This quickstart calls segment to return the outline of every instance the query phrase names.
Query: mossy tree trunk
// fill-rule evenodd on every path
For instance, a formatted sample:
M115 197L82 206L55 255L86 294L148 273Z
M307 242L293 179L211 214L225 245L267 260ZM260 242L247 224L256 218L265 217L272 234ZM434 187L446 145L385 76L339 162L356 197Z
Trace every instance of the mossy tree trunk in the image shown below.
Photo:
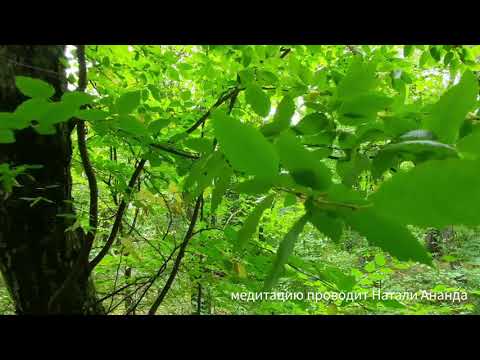
M68 289L53 309L48 310L48 304L51 297L62 284L74 265L84 237L82 231L67 231L75 220L63 214L74 214L71 191L73 186L70 171L72 151L71 135L72 125L67 122L56 125L57 131L55 135L39 135L32 127L16 132L16 142L11 144L0 144L0 162L16 166L25 164L43 166L16 177L17 184L9 194L0 188L0 268L15 305L17 314L42 314L51 313L74 314L94 314L103 313L102 307L98 305L92 279L82 276ZM56 90L55 96L58 100L66 89L63 63L64 46L0 46L0 112L11 112L26 99L15 88L15 76L20 75L39 78L52 84ZM37 198L41 197L49 201L40 201L32 206L32 202L21 198Z

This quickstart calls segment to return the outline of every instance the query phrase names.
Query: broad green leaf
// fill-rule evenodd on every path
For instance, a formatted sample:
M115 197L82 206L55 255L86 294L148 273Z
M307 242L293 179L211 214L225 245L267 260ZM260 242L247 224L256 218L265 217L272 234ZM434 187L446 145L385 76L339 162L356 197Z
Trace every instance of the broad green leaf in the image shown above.
M130 114L132 112L139 106L141 98L141 91L132 91L124 94L117 100L116 105L117 110L119 114L124 115Z
M375 262L378 266L383 267L386 263L385 257L381 254L376 254L374 258Z
M353 190L353 189L342 184L332 184L327 192L328 200L336 203L349 204L364 205L368 203L364 198L360 192Z
M408 260L417 261L426 264L431 264L431 259L422 245L421 245L404 225L382 215L383 211L379 208L373 209L367 208L353 211L345 216L346 222L356 231L367 238L371 245L377 246L386 251L400 260Z
M295 104L290 96L285 96L279 104L272 122L268 123L261 128L262 133L266 136L270 136L275 135L286 129L290 126L291 119L294 114L295 110Z
M371 163L368 157L362 154L356 153L350 161L337 161L336 165L336 169L338 173L342 179L343 184L351 187L355 185L359 176L360 176L363 171L371 169L370 168Z
M164 128L168 126L171 122L170 120L161 119L151 122L148 126L148 130L153 134L157 134Z
M373 178L376 179L380 178L386 171L392 169L390 168L396 169L401 161L401 154L391 151L379 151L372 161L372 165L371 169Z
M367 93L348 99L343 102L339 110L339 115L338 121L347 125L355 125L360 123L374 120L379 111L386 110L393 100L386 96L375 93Z
M317 113L312 113L306 116L302 119L300 121L293 129L304 135L310 135L319 133L324 130L330 127L331 123L330 121L324 114L316 112Z
M441 60L441 55L439 49L435 46L431 46L430 49L430 55L433 56L431 57L437 61L437 62Z
M37 117L38 122L42 125L51 125L67 121L71 119L77 113L78 107L75 103L63 102L56 102L54 103L49 103L47 107L46 106L46 111Z
M308 214L308 220L318 231L322 233L328 237L336 243L338 243L340 239L343 232L343 221L330 215L314 206L310 206Z
M243 171L249 175L253 175L265 179L273 179L278 172L279 160L274 148L264 137L258 130L231 117L220 111L215 111L212 116L215 135L220 145L221 150L234 168L240 171Z
M93 102L94 98L93 96L86 93L84 92L74 91L72 92L66 92L62 97L61 101L67 103L72 104L74 107L79 108L84 105L90 104Z
M459 130L463 123L467 114L475 105L479 91L478 86L478 81L471 71L466 71L463 75L459 83L448 90L432 108L430 114L425 120L425 125L427 129L433 131L440 141L447 144L454 144L457 138Z
M408 57L413 53L414 47L411 45L405 45L403 51L403 53L404 57Z
M41 135L53 135L57 132L55 127L54 126L54 125L47 123L43 123L45 124L40 124L36 126L34 126L35 131Z
M403 134L399 137L399 141L423 140L437 140L437 138L434 133L430 131L421 129L417 129L417 130L408 131L408 132Z
M459 151L465 154L476 157L480 157L480 131L476 131L459 140L457 144L457 149L458 147Z
M207 153L213 151L213 142L210 140L206 138L187 138L183 143L189 148L198 152L203 153Z
M15 114L16 113L4 112L0 112L0 130L3 129L19 129L25 127L23 126L25 125L18 121L18 119Z
M316 190L325 190L331 185L331 174L329 170L314 154L307 150L293 134L288 131L281 134L275 145L282 164L290 173L290 174L298 184L310 187Z
M356 282L353 276L346 275L339 269L332 266L327 265L323 265L319 270L320 266L316 266L319 272L320 277L326 280L335 284L339 290L346 291L351 291Z
M243 193L251 195L254 195L266 193L271 189L272 185L271 181L266 181L262 179L254 178L240 183L235 186L235 191L239 193Z
M254 73L252 69L247 69L243 70L238 73L240 80L241 84L245 86L250 85L248 84L254 83L255 79Z
M286 195L284 201L284 207L288 207L296 204L297 202L297 197L293 194L289 193L287 194Z
M242 250L247 243L251 238L255 232L258 226L260 220L263 214L266 210L272 206L274 198L274 195L272 194L263 199L248 216L238 233L238 237L237 242L235 246L235 250L238 251Z
M480 186L478 186L480 177L480 162L476 161L453 159L430 161L417 166L408 172L397 174L383 184L376 193L372 194L371 199L375 204L377 211L401 223L426 227L433 227L440 228L451 225L457 225L475 226L480 224Z
M210 213L211 211L212 215L216 210L220 204L229 185L233 174L233 171L231 167L227 165L220 171L220 175L214 180L214 188L212 192L211 205Z
M257 80L260 84L268 86L276 85L278 81L278 77L273 73L269 71L262 70L258 70L260 71L257 71Z
M260 116L265 117L269 114L271 105L269 96L261 89L261 87L255 84L249 84L246 88L245 93L245 97L247 102L251 105L253 110Z
M77 117L84 120L91 121L89 122L99 121L103 120L107 118L109 114L107 112L97 109L86 109L84 110L79 110L76 114Z
M272 289L276 284L282 273L285 265L288 261L288 259L293 252L295 244L307 221L308 217L304 214L292 227L285 236L281 242L277 251L276 257L271 270L265 281L264 286L264 291L268 291Z
M15 79L17 88L25 95L32 98L38 98L47 99L54 95L55 91L54 87L48 83L42 80L29 77L21 76L16 76Z
M124 116L119 116L117 120L118 122L118 127L123 130L137 136L146 136L149 134L147 129L143 123L142 123L134 117L129 115L122 115Z
M370 273L374 272L376 269L376 267L375 262L371 261L367 263L364 267L365 271L369 272Z
M15 111L15 116L18 121L18 128L28 127L33 120L38 121L50 108L51 103L42 98L36 98L25 101L19 105Z
M13 143L15 142L15 138L14 133L12 130L4 129L0 129L0 143L4 143L2 144L9 143Z
M365 93L374 88L377 82L375 74L375 67L374 63L364 63L360 57L356 57L351 63L346 75L340 82L337 87L337 93L339 98L351 98Z
M306 145L322 145L331 146L331 145L334 140L337 134L333 131L323 131L319 133L314 135L307 135L302 137L303 143Z
M386 146L381 150L384 152L391 152L405 156L408 155L413 155L412 159L420 162L428 160L433 160L437 159L439 160L458 157L457 150L452 146L431 140L409 140L397 143L393 143Z
M211 154L195 164L189 174L185 182L185 187L191 191L191 197L199 196L207 187L211 185L214 178L218 176L222 170L226 165L222 155L220 152L216 152Z

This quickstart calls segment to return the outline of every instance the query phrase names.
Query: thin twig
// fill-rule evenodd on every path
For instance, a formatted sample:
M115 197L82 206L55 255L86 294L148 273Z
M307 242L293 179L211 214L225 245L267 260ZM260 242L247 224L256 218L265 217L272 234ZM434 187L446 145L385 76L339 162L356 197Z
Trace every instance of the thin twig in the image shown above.
M189 241L193 235L194 229L199 213L200 206L202 198L201 194L197 199L195 205L194 211L191 220L190 224L174 264L173 268L167 281L157 298L154 302L148 313L150 315L154 315L165 297L171 286L177 274L187 246Z
M89 274L98 264L108 252L110 248L113 244L117 235L126 207L129 202L126 197L129 197L140 175L147 160L145 159L141 159L136 168L130 179L128 186L127 196L123 198L118 208L116 215L115 221L112 227L112 229L107 241L102 249L89 264L88 269Z

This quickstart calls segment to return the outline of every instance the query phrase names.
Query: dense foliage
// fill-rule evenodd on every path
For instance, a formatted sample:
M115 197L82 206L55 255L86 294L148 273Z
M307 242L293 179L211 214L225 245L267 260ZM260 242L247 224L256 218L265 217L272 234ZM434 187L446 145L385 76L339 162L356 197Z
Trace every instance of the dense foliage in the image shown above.
M78 148L80 132L71 134L75 145L71 167L75 213L56 214L73 219L69 231L80 229L96 238L89 256L96 265L93 272L97 292L109 314L457 314L478 313L480 307L480 186L479 62L480 46L365 46L342 45L164 46L85 46L86 64L73 46L67 49L69 92L53 101L54 88L43 80L17 75L16 86L27 98L13 113L0 112L0 143L14 143L15 132L31 126L45 137L55 133L57 124L73 119L86 128L87 163ZM260 293L365 293L369 296L352 301L298 298L241 301L231 294ZM28 173L35 164L16 166L2 162L0 170L3 197L8 197L19 174ZM416 298L386 299L371 297L372 290L417 294ZM421 297L422 292L468 294L459 301ZM15 311L6 288L0 285L0 313ZM98 224L92 227L92 182L98 185ZM24 198L33 207L49 198ZM77 89L84 65L88 82Z

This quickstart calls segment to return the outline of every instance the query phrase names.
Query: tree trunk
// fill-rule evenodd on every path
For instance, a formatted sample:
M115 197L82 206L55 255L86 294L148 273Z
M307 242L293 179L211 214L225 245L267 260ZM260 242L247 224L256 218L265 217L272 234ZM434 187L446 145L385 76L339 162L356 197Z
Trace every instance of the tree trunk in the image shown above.
M56 124L56 135L39 135L31 127L15 132L16 142L11 144L0 144L0 163L7 163L11 166L25 165L43 165L40 169L29 170L16 178L17 184L9 194L0 188L0 268L15 305L17 314L43 314L52 313L75 314L94 314L103 313L102 307L98 304L92 280L82 275L64 294L53 309L48 310L48 304L51 297L62 284L75 262L84 238L81 230L73 231L66 230L73 224L74 220L61 214L74 214L71 195L72 185L70 170L72 147L70 136L72 126L67 123ZM54 99L58 100L66 89L64 67L61 62L64 57L64 46L0 46L0 112L13 112L26 98L15 88L15 76L21 75L39 78L52 84L56 90ZM39 198L49 199L35 203L21 198Z

